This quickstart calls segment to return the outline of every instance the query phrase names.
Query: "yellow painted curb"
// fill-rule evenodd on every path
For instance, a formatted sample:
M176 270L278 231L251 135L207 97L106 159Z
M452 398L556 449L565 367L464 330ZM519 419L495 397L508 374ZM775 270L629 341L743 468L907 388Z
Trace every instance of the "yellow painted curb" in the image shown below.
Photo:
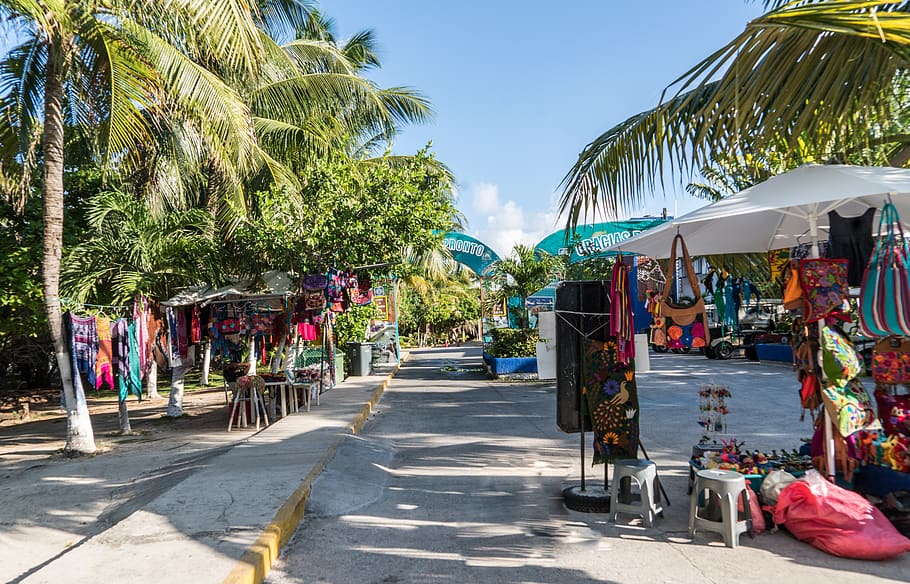
M308 474L279 510L257 539L243 555L236 566L222 584L261 584L267 575L280 550L288 541L303 517L307 501L311 491L312 484L332 459L343 441L343 437L339 437L330 447L322 459ZM358 433L367 420L373 408L389 385L403 362L408 358L409 353L403 353L398 365L387 375L368 401L355 417L348 429L354 434Z

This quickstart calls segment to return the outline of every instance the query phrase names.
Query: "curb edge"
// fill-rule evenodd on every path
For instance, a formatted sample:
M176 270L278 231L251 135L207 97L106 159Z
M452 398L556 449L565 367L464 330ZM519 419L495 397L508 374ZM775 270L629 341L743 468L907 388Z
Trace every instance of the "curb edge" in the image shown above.
M241 557L229 575L223 580L223 584L261 584L267 575L280 550L288 541L303 518L307 501L312 489L312 484L334 457L346 435L340 435L330 447L324 456L310 471L298 487L279 509L271 522L266 525L258 538ZM353 434L357 434L366 422L373 409L399 370L402 364L409 357L409 353L405 352L396 366L384 379L352 421L348 429Z

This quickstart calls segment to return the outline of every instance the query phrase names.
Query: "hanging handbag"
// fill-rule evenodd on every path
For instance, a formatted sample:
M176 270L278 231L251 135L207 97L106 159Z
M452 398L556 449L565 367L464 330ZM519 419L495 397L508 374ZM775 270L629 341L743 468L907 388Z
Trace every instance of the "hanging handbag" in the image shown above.
M841 436L847 437L861 430L871 431L881 429L881 425L872 406L872 400L858 380L853 380L843 385L829 384L822 388L821 394L823 404L834 422Z
M820 383L817 374L813 373L803 377L800 392L800 396L801 404L804 409L815 410L821 404L820 389Z
M844 315L848 306L846 302L849 295L847 276L847 260L840 259L814 258L800 260L799 282L803 292L806 307L804 320L808 323L815 322L825 317Z
M876 383L891 385L910 383L910 341L898 336L891 336L877 341L872 350L872 377Z
M800 284L799 271L799 264L798 260L790 260L784 272L784 289L782 298L784 308L788 310L805 310L806 304L805 298Z
M875 399L879 416L886 434L890 435L899 434L910 436L910 395L895 395L891 392L880 388L874 392Z
M304 277L303 282L303 288L310 291L321 290L325 290L327 286L327 279L325 274L309 274Z
M895 206L889 202L882 209L879 224L879 237L874 251L866 267L860 289L860 331L867 336L885 336L891 334L910 335L910 249L905 239L899 216Z
M822 366L826 380L837 385L843 385L857 377L863 370L862 360L856 351L851 341L834 328L823 326L821 332Z
M306 310L320 310L326 307L326 297L324 291L320 290L315 290L313 291L307 291L303 293Z
M659 298L659 312L662 323L661 329L662 335L655 335L655 344L664 345L671 349L694 348L706 347L710 340L710 334L708 326L704 301L689 253L682 236L678 233L673 240L666 282ZM673 303L668 298L677 258L677 241L681 244L684 265L695 299L689 303Z

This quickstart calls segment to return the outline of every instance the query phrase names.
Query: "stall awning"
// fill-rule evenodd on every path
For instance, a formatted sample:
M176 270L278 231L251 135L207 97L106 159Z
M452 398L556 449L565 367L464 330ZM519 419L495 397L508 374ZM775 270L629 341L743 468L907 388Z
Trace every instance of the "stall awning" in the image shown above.
M285 272L273 270L264 273L260 279L240 279L219 288L214 288L206 284L186 288L171 298L162 302L162 305L174 307L208 303L233 297L239 300L251 300L288 297L293 295L296 290L296 282Z

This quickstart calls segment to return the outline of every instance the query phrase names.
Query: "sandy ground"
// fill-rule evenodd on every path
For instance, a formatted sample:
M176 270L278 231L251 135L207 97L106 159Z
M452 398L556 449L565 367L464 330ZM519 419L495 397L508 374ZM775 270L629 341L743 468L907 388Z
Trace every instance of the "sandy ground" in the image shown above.
M154 442L165 440L185 440L193 436L216 431L223 434L228 416L224 390L220 387L186 391L183 404L184 416L180 418L170 418L166 415L167 399L137 401L133 396L129 399L128 406L132 430L131 435L119 435L118 404L114 398L89 395L87 399L99 455L139 448ZM64 411L59 407L59 398L54 390L33 393L29 420L18 419L22 412L12 412L8 406L0 420L0 464L7 469L25 461L32 464L49 459L62 458L66 439L66 419ZM231 434L237 437L249 435L247 430Z

